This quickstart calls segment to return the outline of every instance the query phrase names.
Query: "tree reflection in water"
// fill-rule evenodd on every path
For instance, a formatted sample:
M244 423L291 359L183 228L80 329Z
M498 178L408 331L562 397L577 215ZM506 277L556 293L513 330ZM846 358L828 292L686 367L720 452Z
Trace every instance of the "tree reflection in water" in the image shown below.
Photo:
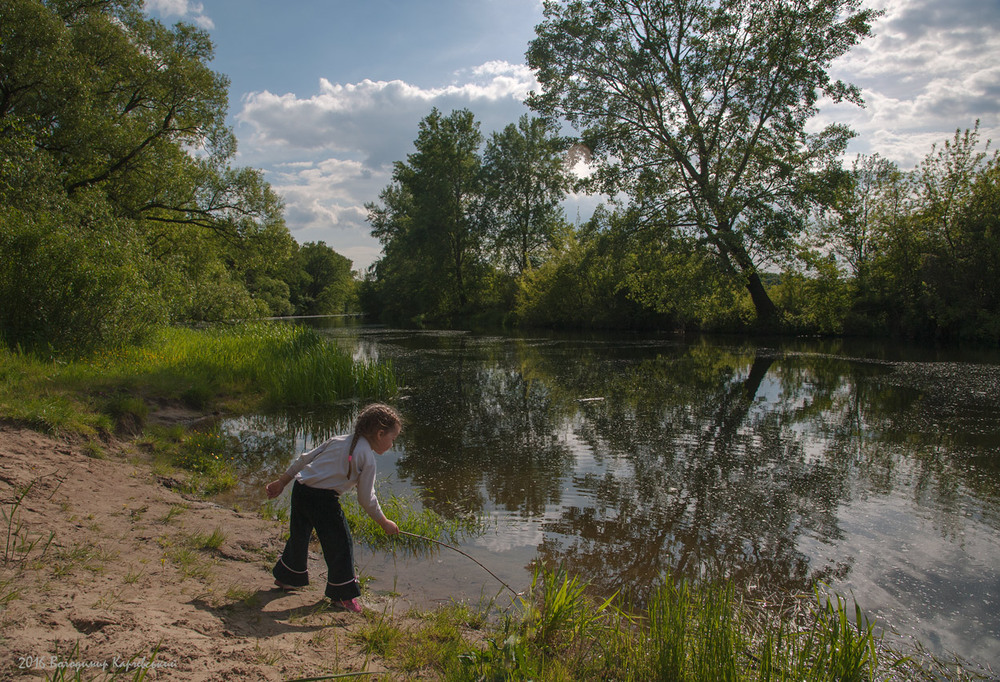
M975 566L1000 565L1000 457L1000 357L960 363L936 357L904 357L902 347L847 348L843 342L794 341L772 346L633 337L486 337L472 334L361 329L334 332L337 343L352 344L360 355L391 359L405 388L397 401L406 423L394 474L427 506L444 515L483 512L541 529L541 540L525 557L563 565L605 594L620 589L638 603L663 573L730 576L744 589L766 595L810 591L817 581L847 582L873 552L901 562L898 538L878 535L893 525L873 517L860 536L852 513L872 501L920 519L911 528L936 535L913 539L932 548L926 555L971 557ZM996 568L961 573L963 596L987 594L974 615L987 631L986 651L1000 650L1000 604L986 587L996 576ZM922 573L941 581L940 566L915 565L897 590L911 590ZM309 429L319 435L324 429L299 424L286 439L298 443ZM353 406L346 407L338 423L349 423Z

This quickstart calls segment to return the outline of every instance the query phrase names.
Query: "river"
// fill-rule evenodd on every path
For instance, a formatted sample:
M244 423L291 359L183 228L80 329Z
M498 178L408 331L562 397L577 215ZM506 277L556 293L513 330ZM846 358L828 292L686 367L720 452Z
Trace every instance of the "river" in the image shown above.
M415 331L360 326L340 320L312 320L334 342L359 357L390 360L403 388L395 403L406 421L402 436L379 463L380 494L400 493L445 515L481 513L493 522L490 531L461 545L506 582L522 590L530 583L532 561L561 564L605 595L620 590L638 604L662 574L729 576L751 597L810 592L818 582L854 600L893 637L914 638L937 655L955 654L995 666L1000 653L1000 354L804 338L769 342L651 335L561 334L486 335L453 331ZM427 558L397 557L361 552L358 561L371 589L397 593L409 604L496 597L500 586L488 573L457 553L444 551ZM331 434L349 430L357 406L346 405L320 412L261 415L225 422L243 443L247 487L236 494L260 500L260 486L281 471L294 454Z

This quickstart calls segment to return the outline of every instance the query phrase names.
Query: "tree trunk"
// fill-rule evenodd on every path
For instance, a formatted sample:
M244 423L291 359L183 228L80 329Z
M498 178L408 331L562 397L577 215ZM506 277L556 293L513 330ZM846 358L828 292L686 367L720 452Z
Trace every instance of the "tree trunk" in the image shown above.
M729 268L747 277L746 286L751 296L755 309L757 321L757 326L766 329L776 326L777 316L777 308L768 295L752 260L737 236L727 227L721 227L714 231L706 231L712 241L718 249L723 263Z
M755 308L757 320L757 326L768 328L775 326L777 315L777 308L767 293L757 272L751 272L747 282L747 288L750 294Z

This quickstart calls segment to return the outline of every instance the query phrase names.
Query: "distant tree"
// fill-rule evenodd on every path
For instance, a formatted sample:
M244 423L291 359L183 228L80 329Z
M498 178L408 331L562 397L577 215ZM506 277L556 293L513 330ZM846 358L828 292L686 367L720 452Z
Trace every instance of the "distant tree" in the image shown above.
M485 228L493 250L498 256L501 267L514 274L520 274L542 262L547 251L554 246L560 234L566 232L562 203L570 184L566 161L566 140L558 136L558 128L552 121L523 115L517 124L510 124L501 132L494 132L487 142L483 158Z
M819 235L822 243L829 246L837 256L847 264L854 275L863 281L867 278L870 262L888 228L898 217L903 208L907 193L904 175L893 162L875 154L870 156L860 155L853 161L852 167L835 200L831 203L829 212L819 218Z
M915 227L920 238L921 256L918 265L924 305L939 336L982 336L991 340L1000 340L1000 268L1000 238L995 231L997 198L1000 188L1000 152L989 152L990 142L980 145L978 120L974 128L956 132L953 138L941 147L935 146L915 172Z
M314 243L305 243L300 248L304 270L308 276L301 314L341 314L349 311L355 296L355 284L352 268L352 262L321 241Z
M368 220L372 227L372 235L380 241L383 247L383 256L370 267L365 279L363 301L363 309L367 314L394 319L408 319L435 309L439 297L436 284L428 274L428 255L420 251L412 226L413 201L407 189L395 180L380 192L379 201L367 204Z
M382 242L385 254L376 266L376 272L393 295L405 296L415 306L407 311L407 316L422 314L439 317L467 311L480 286L483 242L479 217L483 195L478 150L483 141L479 126L470 110L457 110L445 117L436 108L420 123L415 152L408 155L406 162L396 162L392 184L380 194L381 203L367 204L374 235Z
M760 278L759 264L787 253L803 226L806 210L826 184L824 172L835 164L852 133L837 124L815 134L806 130L820 96L861 104L859 89L829 77L829 65L869 33L876 11L859 9L860 0L574 0L563 3L549 2L526 55L542 87L529 98L529 105L546 115L564 117L578 129L600 164L596 185L607 193L627 192L649 220L693 234L726 270L743 278L761 322L769 322L777 312Z

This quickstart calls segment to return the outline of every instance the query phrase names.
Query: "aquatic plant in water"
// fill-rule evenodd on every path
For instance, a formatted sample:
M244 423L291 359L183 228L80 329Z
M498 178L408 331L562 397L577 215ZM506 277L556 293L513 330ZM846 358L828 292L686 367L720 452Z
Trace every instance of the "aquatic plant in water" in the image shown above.
M424 556L434 553L438 548L431 540L456 543L464 539L481 535L487 530L489 523L484 517L472 515L457 516L449 519L426 507L417 508L416 504L408 498L395 495L391 495L384 499L380 497L380 503L386 516L394 520L400 529L421 537L406 535L388 536L361 508L353 498L342 498L342 506L350 525L354 541L375 551L387 551L419 556Z

